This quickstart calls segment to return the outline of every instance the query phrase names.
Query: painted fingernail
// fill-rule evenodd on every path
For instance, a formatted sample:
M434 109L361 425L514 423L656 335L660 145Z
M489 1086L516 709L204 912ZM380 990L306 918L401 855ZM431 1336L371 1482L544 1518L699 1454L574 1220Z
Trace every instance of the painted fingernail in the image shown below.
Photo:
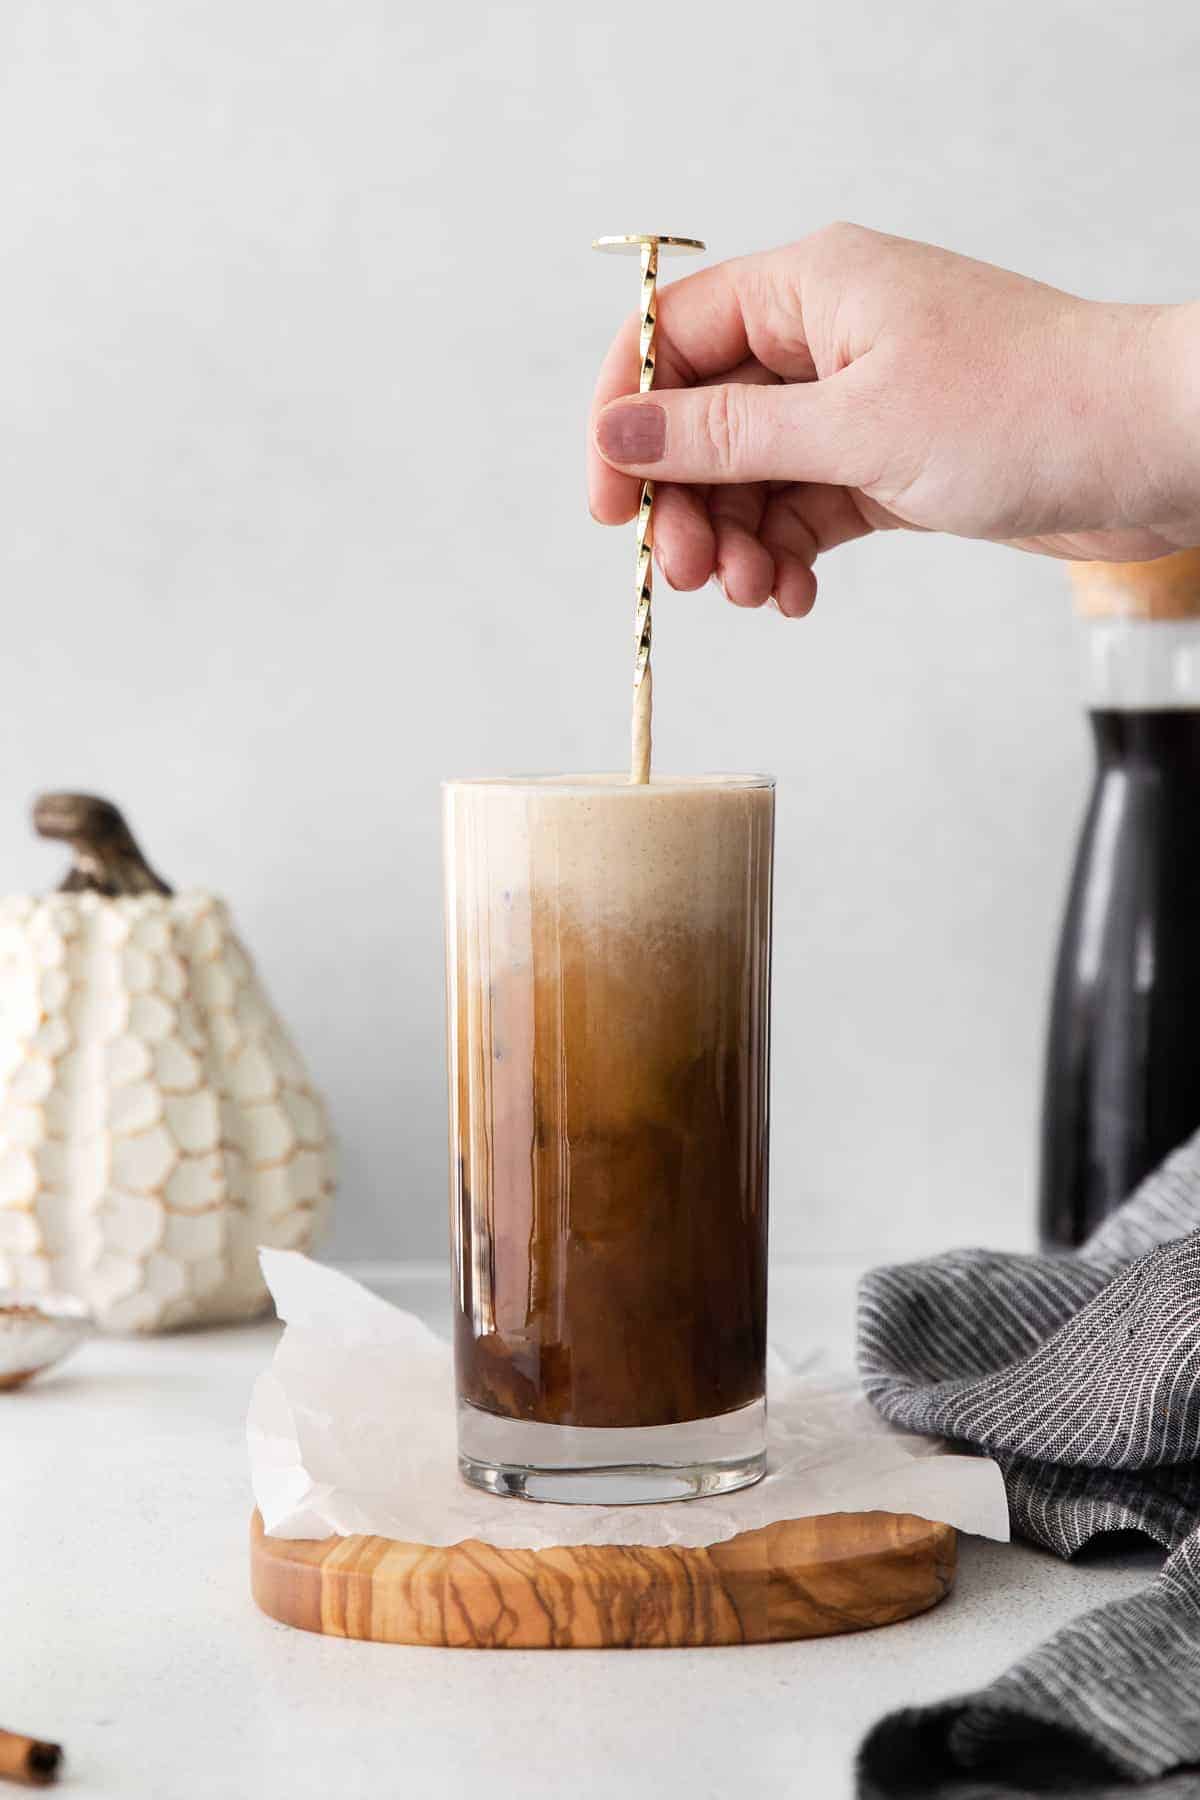
M609 461L634 466L657 462L664 456L666 444L666 415L663 407L653 404L629 403L620 402L610 405L601 413L596 430L596 441L601 454Z

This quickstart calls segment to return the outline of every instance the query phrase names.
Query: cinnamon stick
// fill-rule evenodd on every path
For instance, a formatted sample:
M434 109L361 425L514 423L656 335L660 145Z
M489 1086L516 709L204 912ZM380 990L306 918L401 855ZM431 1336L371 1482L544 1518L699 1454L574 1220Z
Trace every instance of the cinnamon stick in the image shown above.
M0 1729L0 1777L38 1786L48 1785L56 1780L62 1760L62 1751L59 1745Z

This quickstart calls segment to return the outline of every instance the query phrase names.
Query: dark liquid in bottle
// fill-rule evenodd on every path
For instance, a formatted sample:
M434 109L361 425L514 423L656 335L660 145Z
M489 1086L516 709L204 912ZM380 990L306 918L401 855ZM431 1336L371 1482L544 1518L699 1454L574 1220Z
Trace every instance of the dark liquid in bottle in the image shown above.
M1091 714L1098 764L1071 885L1057 963L1047 1056L1042 1133L1041 1225L1044 1241L1061 1246L1079 1244L1173 1148L1200 1126L1200 713L1157 709L1143 712L1103 711Z

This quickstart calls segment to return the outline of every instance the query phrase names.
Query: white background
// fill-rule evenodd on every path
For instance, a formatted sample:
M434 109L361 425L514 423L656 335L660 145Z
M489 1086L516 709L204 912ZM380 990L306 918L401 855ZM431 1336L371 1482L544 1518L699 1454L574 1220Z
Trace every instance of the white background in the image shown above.
M61 859L28 838L23 809L38 787L86 785L116 797L169 878L222 889L333 1106L345 1178L333 1249L344 1256L434 1257L443 1253L445 1158L437 781L445 774L620 765L626 747L631 537L590 523L582 489L583 416L597 357L636 295L636 266L590 255L593 234L648 229L704 235L718 257L778 243L838 216L955 246L1092 295L1160 300L1197 294L1200 21L1191 7L1074 0L812 5L412 5L393 0L7 0L0 12L0 580L5 619L0 798L0 886L52 886ZM1021 1245L1031 1234L1041 1034L1052 942L1087 773L1065 584L1058 567L984 546L893 536L836 553L809 623L733 612L713 590L656 602L659 767L769 769L779 776L774 1147L775 1249L914 1250L969 1239Z

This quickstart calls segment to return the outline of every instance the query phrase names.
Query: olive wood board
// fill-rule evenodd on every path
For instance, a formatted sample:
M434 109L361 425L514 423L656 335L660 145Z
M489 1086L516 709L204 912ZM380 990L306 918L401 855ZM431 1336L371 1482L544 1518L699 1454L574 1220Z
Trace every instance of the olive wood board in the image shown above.
M251 1525L252 1593L262 1611L288 1625L328 1635L387 1643L481 1649L691 1647L803 1639L877 1627L901 1621L936 1605L952 1587L956 1565L956 1532L951 1526L885 1512L830 1514L775 1523L705 1548L608 1546L505 1550L472 1539L444 1548L361 1535L302 1541L268 1537L256 1510Z

